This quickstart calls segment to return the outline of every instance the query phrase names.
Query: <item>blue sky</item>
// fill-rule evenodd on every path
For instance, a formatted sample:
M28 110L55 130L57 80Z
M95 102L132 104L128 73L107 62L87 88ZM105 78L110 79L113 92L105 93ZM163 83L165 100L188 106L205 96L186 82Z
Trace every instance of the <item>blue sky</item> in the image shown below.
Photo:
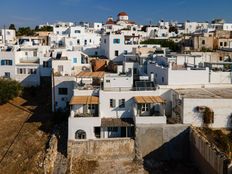
M17 26L35 26L35 25L48 22L53 23L59 21L70 21L74 22L85 21L94 22L92 21L101 22L105 22L108 16L116 16L119 11L126 11L129 15L130 19L142 24L148 24L149 21L156 22L160 19L169 20L174 20L183 21L187 20L202 21L210 21L215 18L223 18L227 21L232 21L232 13L231 9L232 5L232 0L3 0L1 3L0 17L0 29L4 24L8 25L13 22Z

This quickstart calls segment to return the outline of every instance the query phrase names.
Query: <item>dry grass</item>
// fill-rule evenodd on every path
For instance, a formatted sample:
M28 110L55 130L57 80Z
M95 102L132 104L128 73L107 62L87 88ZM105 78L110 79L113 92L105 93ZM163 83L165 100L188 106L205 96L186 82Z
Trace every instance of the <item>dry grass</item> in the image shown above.
M44 127L44 123L40 119L36 119L38 115L42 118L46 119L50 116L48 113L44 113L42 108L38 109L37 102L32 104L28 101L22 98L18 97L10 102L0 106L0 169L0 173L8 174L17 173L44 173L43 168L43 160L44 160L49 133L45 131L42 127Z

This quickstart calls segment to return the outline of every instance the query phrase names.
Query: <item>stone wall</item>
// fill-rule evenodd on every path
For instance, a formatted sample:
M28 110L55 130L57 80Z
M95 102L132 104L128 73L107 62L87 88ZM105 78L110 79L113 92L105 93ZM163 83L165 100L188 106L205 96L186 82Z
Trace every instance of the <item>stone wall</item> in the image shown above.
M134 159L134 141L133 139L125 138L115 138L117 139L97 140L76 141L69 141L68 144L68 154L70 158L76 157L81 158L81 157L99 160L103 160L122 159Z

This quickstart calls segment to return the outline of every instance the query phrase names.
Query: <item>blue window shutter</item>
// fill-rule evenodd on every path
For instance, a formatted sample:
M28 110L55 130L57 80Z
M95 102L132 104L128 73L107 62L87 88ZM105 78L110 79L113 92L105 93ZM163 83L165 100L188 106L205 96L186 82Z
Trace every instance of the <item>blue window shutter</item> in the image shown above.
M12 59L11 61L10 59L10 65L14 64L13 63Z
M5 61L3 60L1 60L1 65L5 65Z

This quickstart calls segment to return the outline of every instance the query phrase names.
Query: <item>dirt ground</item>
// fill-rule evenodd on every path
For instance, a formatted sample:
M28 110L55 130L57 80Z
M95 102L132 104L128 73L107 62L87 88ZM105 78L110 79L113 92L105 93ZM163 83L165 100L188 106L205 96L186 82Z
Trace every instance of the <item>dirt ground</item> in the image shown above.
M46 91L44 94L39 93L42 91L34 89L30 91L22 97L19 97L3 105L0 105L0 173L9 174L19 174L17 173L29 174L44 173L43 165L44 157L45 159L46 148L52 126L51 121L51 115L49 109L50 106L49 95Z

